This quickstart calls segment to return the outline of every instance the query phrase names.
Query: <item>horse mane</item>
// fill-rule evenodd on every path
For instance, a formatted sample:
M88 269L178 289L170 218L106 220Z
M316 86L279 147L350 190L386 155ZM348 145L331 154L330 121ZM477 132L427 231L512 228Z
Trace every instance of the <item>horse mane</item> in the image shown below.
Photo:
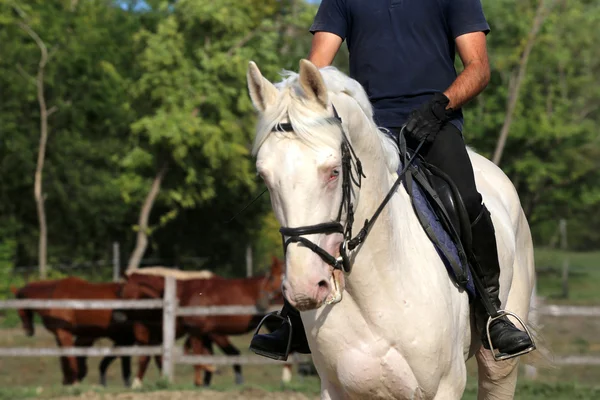
M319 147L326 146L335 147L339 146L340 136L338 126L330 123L327 119L332 116L330 110L326 110L307 99L299 82L299 73L284 70L281 75L285 78L274 86L280 91L276 104L265 111L258 122L256 135L251 154L256 154L271 132L278 131L277 126L281 122L290 122L294 129L295 136L310 147ZM397 147L386 133L377 127L373 118L373 108L363 87L356 81L334 67L328 66L319 70L333 102L354 100L358 105L364 114L370 128L376 131L379 135L388 165L391 171L396 171L399 162ZM318 134L314 134L317 126L319 128ZM282 134L290 134L279 131Z
M205 279L212 278L216 276L213 272L208 270L192 271L185 271L177 269L160 266L155 266L151 267L147 267L134 270L126 273L127 276L134 274L148 275L165 277L170 276L174 277L178 280Z

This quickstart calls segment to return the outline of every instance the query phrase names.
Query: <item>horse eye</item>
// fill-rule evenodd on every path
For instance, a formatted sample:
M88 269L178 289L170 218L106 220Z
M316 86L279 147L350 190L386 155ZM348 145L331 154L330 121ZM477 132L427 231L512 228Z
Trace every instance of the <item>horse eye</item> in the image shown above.
M331 175L332 178L335 177L339 176L339 169L336 168L332 170Z

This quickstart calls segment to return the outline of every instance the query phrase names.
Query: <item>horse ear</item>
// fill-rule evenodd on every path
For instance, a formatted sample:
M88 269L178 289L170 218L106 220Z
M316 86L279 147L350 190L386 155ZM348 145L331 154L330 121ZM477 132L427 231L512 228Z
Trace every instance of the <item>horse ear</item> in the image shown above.
M279 92L273 84L265 78L262 75L257 65L252 61L250 61L247 71L247 82L250 96L254 106L258 111L263 112L270 106L274 104L277 98Z
M327 89L322 76L317 67L313 63L303 58L300 62L299 82L305 93L308 98L316 101L326 109L328 105L328 98Z

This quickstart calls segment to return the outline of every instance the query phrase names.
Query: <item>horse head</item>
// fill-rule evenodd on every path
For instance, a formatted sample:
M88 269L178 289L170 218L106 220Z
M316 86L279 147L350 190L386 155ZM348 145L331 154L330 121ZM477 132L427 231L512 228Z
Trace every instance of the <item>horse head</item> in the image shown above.
M30 309L17 309L18 314L20 319L22 323L22 326L27 336L33 336L35 333L35 326L33 320L33 311ZM16 288L11 286L11 291L17 299L26 299L24 292L25 287L21 289Z
M334 68L318 69L307 60L301 60L299 74L291 74L276 86L264 78L256 65L250 62L247 75L250 96L259 116L253 152L256 157L256 169L270 191L273 210L281 226L280 230L284 238L286 273L283 285L283 292L288 301L299 310L315 309L326 303L340 302L345 285L344 271L348 272L352 262L345 250L352 233L354 214L358 208L361 180L364 176L354 148L373 154L387 175L392 176L386 157L393 160L395 151L393 143L379 134L367 135L367 130L380 133L372 119L372 108L364 91L359 84Z

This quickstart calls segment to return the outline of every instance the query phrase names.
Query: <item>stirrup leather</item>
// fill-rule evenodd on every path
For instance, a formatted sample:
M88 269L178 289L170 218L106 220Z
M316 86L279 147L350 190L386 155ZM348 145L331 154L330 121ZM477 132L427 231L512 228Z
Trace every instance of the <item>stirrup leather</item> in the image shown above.
M254 348L250 349L257 354L276 360L281 361L286 361L290 352L291 345L292 341L293 327L290 320L289 316L282 316L280 311L274 311L264 316L258 325L255 331L253 337L259 333L260 329L267 319L271 317L275 317L279 319L284 323L288 325L289 331L288 339L285 353L283 356L270 353Z
M530 331L526 325L519 316L514 313L504 310L498 310L496 316L492 317L489 317L486 325L487 341L488 339L489 346L495 361L500 361L509 359L517 357L528 353L536 349L535 343ZM531 341L532 345L525 349L514 354L496 353L495 348L493 345L490 334L490 326L493 321L500 319L507 316L511 316L515 318L524 329L524 331L528 336Z

